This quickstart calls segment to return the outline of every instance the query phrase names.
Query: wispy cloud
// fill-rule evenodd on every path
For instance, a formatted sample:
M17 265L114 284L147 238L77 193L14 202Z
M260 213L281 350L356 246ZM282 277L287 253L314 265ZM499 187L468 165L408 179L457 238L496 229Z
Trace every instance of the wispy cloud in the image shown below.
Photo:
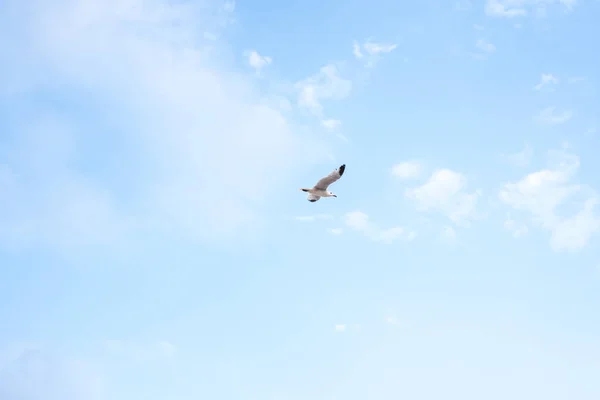
M328 119L321 121L321 125L325 128L330 131L334 131L340 128L342 124L343 123L339 120L335 119Z
M600 199L594 190L589 187L573 182L580 165L579 158L575 155L560 151L551 151L549 157L552 165L548 168L528 174L519 181L506 183L500 191L499 196L504 203L517 211L525 212L531 222L535 223L544 229L549 230L551 234L550 242L553 249L557 251L566 250L577 250L583 248L588 242L591 236L600 229L600 215L596 212L596 207ZM578 197L579 201L575 204L580 204L580 210L569 216L562 215L559 210L564 203ZM520 228L523 224L519 224L511 218L507 228L513 231Z
M390 310L387 315L384 319L384 323L388 325L393 326L397 328L402 328L404 329L411 328L411 324L403 318L399 318L394 312Z
M270 104L275 93L260 94L251 79L232 71L218 55L206 57L219 42L197 42L207 27L197 27L197 15L204 12L195 2L143 2L123 13L114 2L99 2L93 7L81 7L80 1L66 0L51 4L38 1L33 9L15 1L14 13L22 18L22 29L11 39L15 46L35 52L36 64L30 67L26 57L12 56L5 67L14 74L1 79L21 85L21 118L15 118L4 128L3 141L14 133L18 141L7 141L8 154L16 155L5 162L5 168L18 178L2 189L5 203L0 211L0 233L7 243L68 247L112 242L123 246L141 230L171 231L191 238L217 240L261 229L267 197L291 171L327 155L328 151L315 138L305 134L280 108ZM328 66L299 86L302 105L318 111L322 99L344 97L352 85L338 77L336 67ZM36 101L42 86L51 91L59 80L66 91L60 95L78 105L85 103L85 116L66 106L56 110ZM109 159L96 158L93 143L101 138L116 149ZM86 159L95 161L103 174L84 174ZM228 22L234 9L232 2L219 11ZM131 189L126 192L115 190L115 182ZM108 129L106 114L117 115ZM224 29L217 17L213 31ZM86 87L84 97L76 88ZM96 118L97 124L89 125L89 118ZM119 168L110 160L121 159ZM206 193L218 193L219 201Z
M353 46L353 55L358 59L360 59L364 57L364 55L361 50L361 45L356 41L354 41Z
M259 74L261 70L272 63L272 58L268 56L263 56L259 54L256 50L247 50L244 54L247 58L248 64L258 72Z
M478 190L471 192L467 191L467 180L465 176L455 171L448 169L438 169L432 173L428 181L418 187L407 189L405 193L406 197L414 201L418 211L429 211L440 212L456 224L463 224L476 217L476 210L477 202L482 193Z
M551 74L547 74L543 73L541 76L541 79L539 83L534 86L534 90L540 91L545 88L546 90L550 91L554 90L554 86L558 84L559 83L559 79L553 75Z
M571 11L577 3L578 0L558 0L558 2L562 5L569 11Z
M540 124L551 125L555 125L564 123L570 120L574 115L572 111L568 110L558 111L556 106L549 106L538 113L534 116L534 120Z
M344 233L342 228L330 228L332 229L328 229L328 232L333 235L338 236Z
M483 39L479 39L476 43L476 47L486 53L493 53L496 49L495 45L492 44Z
M487 0L485 7L485 13L490 16L510 18L522 16L526 15L527 11L524 7L527 2L523 0L511 1L513 0Z
M569 77L567 81L569 84L573 84L585 81L587 79L584 77L580 77L574 76L576 77Z
M302 216L298 216L293 218L297 221L304 222L314 222L320 220L330 220L334 217L328 214L314 214L316 215Z
M494 17L511 18L527 16L532 10L536 16L542 16L546 15L548 6L559 5L568 11L572 11L578 0L486 0L485 11L486 15Z
M391 174L395 177L402 179L413 179L417 178L421 175L422 169L421 165L415 161L409 161L396 164L391 168Z
M368 54L372 55L376 55L388 53L392 52L393 50L397 48L397 44L383 43L376 43L368 41L363 44L363 48Z
M347 213L344 217L344 221L347 227L355 231L360 232L372 240L375 241L389 244L399 239L412 240L416 237L416 233L413 231L408 231L404 228L399 226L383 229L372 223L368 215L358 210Z
M340 100L346 97L350 94L352 87L351 81L341 77L339 73L338 67L333 64L328 64L323 67L315 74L295 84L298 94L298 105L308 110L315 115L320 117L323 113L323 108L322 101L327 100Z
M225 1L222 6L223 11L230 13L234 12L236 7L236 2L232 0L228 1Z
M478 51L471 53L471 56L479 60L487 60L488 56L496 51L496 46L491 43L483 39L479 39L475 42L475 46Z
M368 40L361 44L356 41L353 44L353 53L356 58L364 61L366 67L374 67L380 59L383 54L391 53L393 51L397 48L397 44L385 43L378 43Z

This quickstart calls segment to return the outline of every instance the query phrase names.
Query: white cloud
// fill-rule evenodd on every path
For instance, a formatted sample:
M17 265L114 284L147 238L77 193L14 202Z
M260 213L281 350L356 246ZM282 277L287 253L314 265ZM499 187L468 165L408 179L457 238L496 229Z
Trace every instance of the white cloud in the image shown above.
M358 210L345 214L344 219L346 226L355 231L360 232L372 240L389 244L401 238L405 240L410 241L416 237L416 233L411 231L406 231L403 227L397 226L385 229L382 229L370 222L368 215Z
M569 110L565 110L561 112L556 109L558 108L554 106L550 106L542 110L536 115L534 116L534 120L540 124L551 125L561 124L566 122L570 120L573 116L573 112Z
M325 128L330 131L333 131L339 129L342 124L343 123L339 120L335 119L328 119L321 121L321 125Z
M420 163L413 161L407 161L409 162L404 162L393 165L390 173L394 176L401 179L413 179L419 177L422 169Z
M352 88L352 81L341 78L337 67L332 64L328 64L320 69L319 72L297 83L296 88L298 91L298 105L307 109L317 116L321 116L323 111L322 100L340 100L348 96Z
M397 48L397 44L367 42L363 44L363 48L368 54L373 55L388 53L392 52L393 50Z
M369 219L368 215L359 211L355 211L346 214L345 218L345 222L347 226L356 230L366 230L369 226Z
M314 222L318 220L329 220L333 218L331 215L327 214L314 214L316 215L304 216L298 216L293 218L297 221L306 222Z
M382 55L390 53L397 48L397 44L387 43L378 43L367 40L362 45L355 41L354 40L353 47L353 52L354 56L358 59L363 59L366 67L374 67L379 60Z
M575 155L560 151L553 151L548 154L552 162L552 166L546 169L531 173L518 181L505 184L499 194L500 199L507 205L516 210L524 212L532 222L549 231L551 235L550 242L552 248L557 251L566 250L577 250L583 248L588 242L591 236L600 229L600 218L595 210L597 204L600 199L594 190L586 186L578 184L572 182L580 166L579 158ZM578 211L566 216L560 210L568 205L572 208L578 207ZM509 228L515 227L516 223L510 222Z
M487 0L485 8L485 13L490 16L503 17L511 18L514 17L523 16L527 14L527 10L523 7L527 2L523 0Z
M495 52L496 48L493 44L488 42L483 39L479 39L476 43L476 47L486 53L490 53Z
M329 233L333 235L338 236L344 233L342 228L332 228L328 230Z
M356 41L354 41L353 46L353 53L356 58L363 58L364 56L362 52L361 53L361 48L360 44Z
M456 224L462 224L475 217L477 202L480 195L479 191L470 192L466 191L467 181L466 177L459 173L448 169L439 169L434 171L426 183L418 187L406 190L405 195L414 201L418 210L439 212L443 214Z
M235 11L236 4L235 1L226 1L223 6L223 10L226 12L227 12L231 13Z
M569 77L567 81L569 84L573 84L578 83L584 81L585 81L586 78L584 77Z
M91 0L84 3L74 0L24 2L10 0L10 7L21 22L18 28L5 27L5 32L11 33L11 44L25 55L2 59L7 72L0 77L0 96L11 96L5 88L21 91L13 106L21 108L0 138L11 157L4 164L15 179L3 183L0 213L0 236L7 241L31 244L46 243L52 246L79 246L83 244L121 243L122 238L132 240L134 230L151 229L194 238L216 240L259 230L267 210L267 198L291 171L327 156L329 151L268 102L274 93L262 96L252 80L233 70L213 47L226 45L217 41L205 46L202 32L224 29L220 20L194 2L135 2L136 7L122 9L119 2ZM313 83L316 87L314 99L342 97L350 90L350 83L339 78L334 67L325 67ZM59 86L85 113L79 114L64 107L52 109L37 101L39 89L55 95ZM99 158L94 143L101 143L111 147L110 157ZM90 163L103 174L84 174ZM230 14L234 8L231 2L224 9ZM128 187L127 195L117 187Z
M486 0L485 12L488 16L509 18L520 17L529 14L529 9L533 9L537 16L544 16L546 13L546 8L551 5L560 4L570 12L576 4L576 0Z
M385 323L394 327L404 329L410 329L411 327L411 323L403 319L401 319L396 316L392 313L384 318Z
M265 67L272 63L272 58L268 56L264 56L260 55L257 51L253 50L248 50L245 54L248 60L248 64L258 72L259 72Z
M334 326L334 330L337 332L345 332L347 327L346 326L345 324L337 324Z
M578 0L559 0L559 3L566 7L568 11L571 11L577 3Z
M489 54L495 52L496 48L493 44L488 42L483 39L480 39L476 41L475 45L479 52L477 52L471 53L472 57L479 60L486 60Z
M559 83L559 79L553 75L552 74L548 74L542 73L540 82L536 85L534 87L535 90L539 91L546 87L549 91L553 90L553 86L558 84Z

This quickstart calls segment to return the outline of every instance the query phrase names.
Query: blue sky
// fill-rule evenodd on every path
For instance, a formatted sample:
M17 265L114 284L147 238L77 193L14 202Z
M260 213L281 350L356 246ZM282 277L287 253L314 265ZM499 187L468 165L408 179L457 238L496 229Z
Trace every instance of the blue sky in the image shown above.
M600 271L597 161L600 56L595 52L599 1L549 0L306 2L299 3L139 0L6 0L0 4L0 361L0 396L3 400L240 399L298 400L343 399L597 399L600 395ZM309 204L300 190L345 162L346 175L331 188L339 197Z

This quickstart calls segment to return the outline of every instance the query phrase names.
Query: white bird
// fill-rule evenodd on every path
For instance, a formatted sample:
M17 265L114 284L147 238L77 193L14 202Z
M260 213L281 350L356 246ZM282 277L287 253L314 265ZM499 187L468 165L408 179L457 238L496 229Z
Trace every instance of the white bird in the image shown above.
M344 173L346 165L344 164L337 168L328 175L319 180L315 186L312 189L302 188L300 190L308 193L307 200L311 202L316 202L322 197L338 197L335 194L327 190L329 186L341 178Z

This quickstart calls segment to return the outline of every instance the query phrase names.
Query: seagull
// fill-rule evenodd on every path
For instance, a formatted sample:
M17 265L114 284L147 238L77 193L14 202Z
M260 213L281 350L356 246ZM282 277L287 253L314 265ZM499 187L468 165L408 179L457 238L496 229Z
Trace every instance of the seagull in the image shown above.
M328 175L320 179L314 187L310 189L305 188L301 188L300 190L308 193L307 200L313 203L317 201L322 197L338 197L335 194L327 190L330 185L340 179L344 173L346 165L344 164L337 168Z

